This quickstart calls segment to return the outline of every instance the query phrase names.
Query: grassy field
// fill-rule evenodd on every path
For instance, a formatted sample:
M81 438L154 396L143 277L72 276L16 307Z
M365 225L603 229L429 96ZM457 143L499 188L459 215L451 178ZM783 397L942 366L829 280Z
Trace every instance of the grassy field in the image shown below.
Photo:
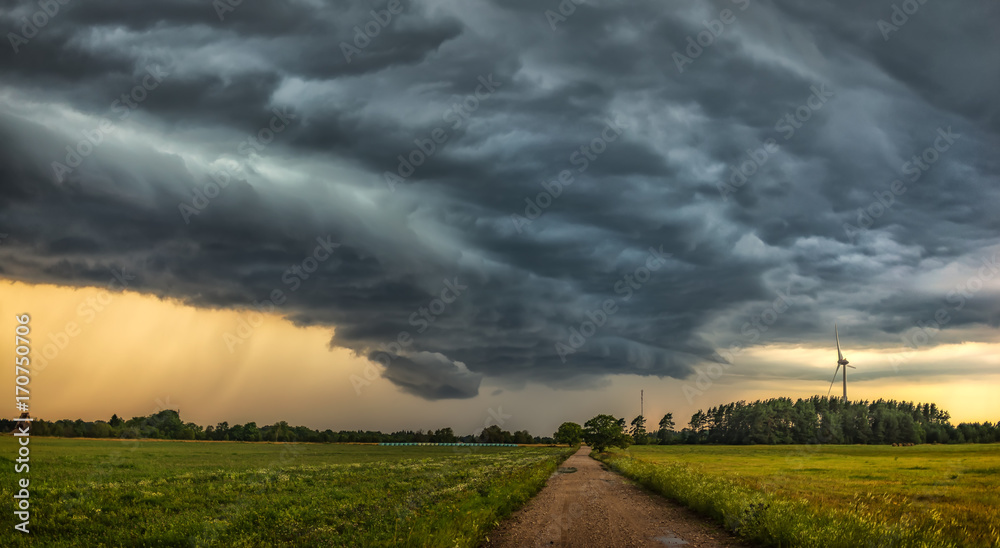
M549 475L572 450L565 448L525 448L389 447L366 445L88 440L32 438L30 460L31 536L14 531L10 505L5 512L5 529L0 535L1 546L475 546L501 519L540 489ZM19 474L14 475L15 439L4 435L0 440L0 494L9 506Z
M907 447L875 446L636 446L603 458L615 469L655 490L711 516L746 538L775 546L1000 546L1000 445L927 445Z

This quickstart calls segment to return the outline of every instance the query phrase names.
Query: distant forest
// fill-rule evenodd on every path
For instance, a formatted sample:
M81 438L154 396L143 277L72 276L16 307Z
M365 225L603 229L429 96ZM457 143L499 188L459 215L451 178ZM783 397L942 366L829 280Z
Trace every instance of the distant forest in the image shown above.
M451 428L423 431L400 431L387 434L376 431L321 431L302 426L290 426L285 420L266 426L258 427L255 422L230 426L226 421L213 426L203 427L192 422L183 422L176 410L164 410L154 414L124 420L115 415L108 421L59 420L52 422L33 418L30 435L39 436L140 439L243 441L312 442L326 443L341 442L366 443L384 442L491 443L555 443L551 437L533 437L526 431L508 432L495 425L484 429L477 435L456 436ZM13 431L17 422L0 418L0 431L8 432Z
M672 414L664 415L656 431L646 431L646 417L637 416L627 428L624 419L619 419L620 428L631 436L634 444L858 444L929 443L1000 443L1000 424L963 423L956 426L950 425L950 414L933 404L917 404L892 400L865 401L844 403L841 399L816 396L808 399L779 398L750 402L741 401L697 411L687 427L675 432ZM124 420L115 415L108 421L59 420L53 422L37 419L31 423L31 435L42 436L140 439L306 442L355 442L518 443L555 443L560 436L534 436L524 430L511 433L493 425L474 435L457 436L451 428L385 433L374 431L321 431L302 426L290 426L284 421L260 427L253 422L231 426L226 422L206 427L181 420L178 411L165 410L151 415ZM0 418L0 427L6 432L13 431L17 422Z
M710 408L704 412L700 410L692 416L688 427L677 433L657 432L653 442L700 444L810 444L985 443L1000 442L1000 424L984 423L964 423L954 426L949 423L950 414L931 403L917 404L892 400L845 402L841 399L816 396L808 399L777 398L749 403L742 401Z

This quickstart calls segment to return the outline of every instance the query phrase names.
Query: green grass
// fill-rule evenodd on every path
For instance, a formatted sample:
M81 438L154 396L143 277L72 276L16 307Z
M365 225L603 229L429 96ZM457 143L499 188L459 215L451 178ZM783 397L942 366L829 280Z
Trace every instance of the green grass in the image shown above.
M834 547L875 546L1000 546L1000 445L927 445L908 447L872 446L637 446L601 457L616 470L658 492L708 515L743 537L765 545Z
M519 448L393 447L362 445L84 440L32 438L30 447L31 535L13 531L13 516L5 510L7 527L0 535L1 546L476 546L500 520L533 496L572 448ZM19 474L13 474L17 441L4 435L0 441L0 496L10 502Z

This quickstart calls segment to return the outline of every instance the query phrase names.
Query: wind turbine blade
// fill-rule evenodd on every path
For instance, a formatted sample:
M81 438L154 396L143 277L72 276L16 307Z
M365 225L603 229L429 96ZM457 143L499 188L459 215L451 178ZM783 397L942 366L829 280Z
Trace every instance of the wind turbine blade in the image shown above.
M835 331L837 347L838 355L838 360L842 360L843 358L840 347L839 340L839 332L837 329L836 323L835 325Z
M832 391L832 387L835 382L836 376L839 371L840 366L839 362L835 371L835 373L831 382L830 388L828 391L828 397Z

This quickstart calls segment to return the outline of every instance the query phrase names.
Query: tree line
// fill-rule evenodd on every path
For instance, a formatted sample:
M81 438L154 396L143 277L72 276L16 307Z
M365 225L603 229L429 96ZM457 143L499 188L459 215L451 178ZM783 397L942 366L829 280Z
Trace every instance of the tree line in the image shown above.
M570 422L563 423L552 437L533 436L526 430L508 432L494 424L474 435L458 436L449 428L383 433L378 431L318 430L302 426L290 426L285 420L259 428L255 422L230 426L227 421L206 427L181 420L178 410L164 410L150 415L124 420L115 415L108 421L61 420L52 422L36 419L31 423L31 434L40 436L145 439L355 443L406 442L456 443L577 444L583 442L600 451L608 447L626 447L631 444L858 444L929 443L1000 443L1000 423L963 423L953 427L948 412L931 403L916 403L892 400L845 402L841 398L815 396L807 399L776 398L751 402L741 401L717 406L695 412L686 427L677 432L672 413L664 414L654 431L647 430L645 416L637 416L631 422L605 414L598 415L582 425ZM15 428L15 421L0 418L0 428L8 432Z
M660 429L653 433L646 432L644 417L636 417L629 432L636 444L656 443L713 444L846 444L941 443L1000 443L1000 424L987 423L964 423L954 426L950 423L950 414L932 403L917 403L884 399L844 402L841 398L815 396L807 399L775 398L750 402L742 401L711 407L707 411L699 410L692 415L687 427L678 432L674 431L672 415L668 413L660 423Z
M694 412L687 427L676 432L672 413L665 414L653 432L647 430L645 416L639 415L627 424L625 419L603 414L590 419L582 426L572 422L563 423L553 437L559 443L575 444L585 442L599 452L611 447L625 448L632 444L720 444L741 445L764 444L879 444L964 443L1000 443L1000 424L987 423L964 423L954 426L950 423L950 414L932 403L919 403L891 400L845 402L840 398L815 396L807 399L776 398L751 402L739 401Z
M476 435L457 436L450 427L415 431L404 430L390 433L375 431L333 431L329 429L321 431L303 426L291 426L285 421L259 427L255 422L231 425L227 422L221 422L214 426L203 427L192 422L183 422L177 410L164 410L153 414L124 420L114 414L109 421L58 420L52 421L33 419L30 434L40 436L137 439L244 441L306 442L331 443L342 442L365 443L398 442L471 443L514 443L518 444L555 443L551 437L535 437L525 430L510 432L493 425L484 429ZM13 431L17 422L6 419L0 419L0 429L5 432Z

